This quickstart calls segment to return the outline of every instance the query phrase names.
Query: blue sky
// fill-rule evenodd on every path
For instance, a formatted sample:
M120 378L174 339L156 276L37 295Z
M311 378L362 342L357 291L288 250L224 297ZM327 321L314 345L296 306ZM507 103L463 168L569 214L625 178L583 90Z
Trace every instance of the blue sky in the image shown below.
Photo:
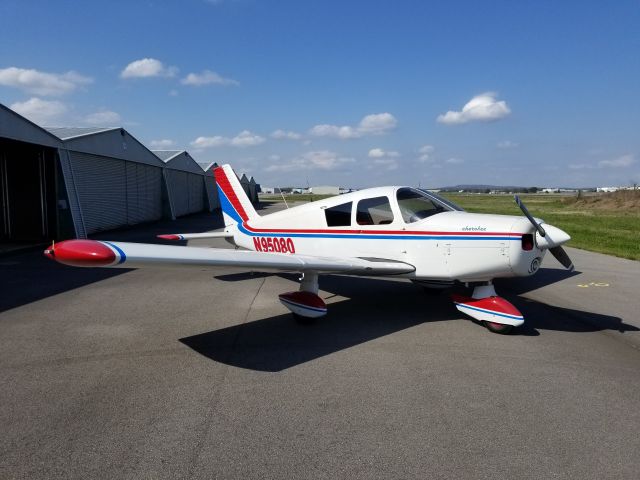
M598 2L360 1L265 1L253 0L117 1L105 2L4 0L0 5L0 102L45 125L122 125L149 147L188 149L198 161L230 162L236 170L253 174L262 185L331 184L359 187L387 184L438 186L461 183L586 186L627 184L640 181L640 6L637 1Z

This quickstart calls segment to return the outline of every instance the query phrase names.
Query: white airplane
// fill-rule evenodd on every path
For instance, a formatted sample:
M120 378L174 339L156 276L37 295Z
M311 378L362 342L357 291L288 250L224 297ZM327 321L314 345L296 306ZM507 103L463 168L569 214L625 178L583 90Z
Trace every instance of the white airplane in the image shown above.
M214 169L225 225L223 232L159 235L165 240L185 240L199 238L224 238L236 246L236 250L209 248L88 240L68 240L53 244L44 252L46 256L66 265L85 267L135 268L144 267L243 267L258 271L301 272L300 290L279 295L280 301L300 322L327 314L327 306L318 293L318 275L323 274L402 277L432 288L446 288L459 281L474 289L470 296L451 295L456 307L462 312L480 321L492 332L505 333L525 322L522 314L509 302L496 294L492 281L496 278L530 276L537 272L548 249L564 267L573 270L573 264L561 246L571 238L560 229L532 217L517 196L516 201L526 217L468 213L449 201L427 191L409 187L392 186L368 189L313 202L262 216L257 213L229 164Z

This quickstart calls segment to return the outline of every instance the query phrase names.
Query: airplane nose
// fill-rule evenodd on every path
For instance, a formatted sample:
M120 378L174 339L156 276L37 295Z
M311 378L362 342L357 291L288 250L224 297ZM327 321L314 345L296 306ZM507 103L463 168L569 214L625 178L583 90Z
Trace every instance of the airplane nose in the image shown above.
M535 237L536 242L537 246L541 249L548 249L556 247L561 245L569 241L571 237L567 233L560 229L554 226L547 224L543 224L542 226L545 232L545 237L541 236L539 232L536 232Z

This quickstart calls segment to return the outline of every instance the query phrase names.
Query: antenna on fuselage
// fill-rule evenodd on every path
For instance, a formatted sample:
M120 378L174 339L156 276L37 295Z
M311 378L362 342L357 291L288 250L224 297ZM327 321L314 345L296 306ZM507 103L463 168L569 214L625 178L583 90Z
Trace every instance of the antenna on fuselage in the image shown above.
M286 200L283 193L282 189L279 187L278 187L280 191L281 195L282 198L284 202L287 209L289 208Z

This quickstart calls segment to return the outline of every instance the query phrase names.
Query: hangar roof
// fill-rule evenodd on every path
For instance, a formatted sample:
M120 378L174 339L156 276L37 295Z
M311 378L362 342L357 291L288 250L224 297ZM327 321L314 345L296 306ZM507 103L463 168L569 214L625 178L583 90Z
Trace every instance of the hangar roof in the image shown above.
M165 162L169 161L170 159L179 154L183 152L184 151L178 150L153 150L151 151L162 160Z
M153 150L153 153L164 162L165 166L169 169L182 171L204 175L204 171L186 151L166 150Z
M215 165L215 167L220 166L215 162L205 163L197 162L200 167L204 170L206 176L213 176L213 172L212 170Z
M39 126L0 103L0 137L51 147L60 147L62 142L58 138Z
M43 127L48 131L59 138L65 140L76 137L95 134L110 130L116 130L116 128L107 128L85 127Z
M72 151L104 156L160 167L164 166L163 162L138 140L123 128L103 127L45 127L48 131L62 139L62 148Z

